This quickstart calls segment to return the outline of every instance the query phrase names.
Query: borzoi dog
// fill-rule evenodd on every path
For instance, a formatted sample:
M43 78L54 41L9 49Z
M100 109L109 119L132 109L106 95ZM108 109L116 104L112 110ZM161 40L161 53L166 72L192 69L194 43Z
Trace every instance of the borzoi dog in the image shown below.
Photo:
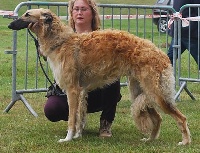
M133 115L138 126L142 131L146 131L150 130L150 136L147 140L152 140L158 137L160 128L161 118L155 108L157 106L176 121L182 135L182 140L178 145L185 145L191 143L190 132L187 125L186 117L176 108L174 98L175 92L174 87L175 81L171 64L166 54L156 47L153 43L148 40L140 38L124 31L116 30L101 30L83 34L76 34L70 27L65 25L60 21L59 17L48 9L39 9L33 9L29 10L18 19L10 23L9 28L15 30L26 28L32 23L36 26L29 26L32 32L34 32L38 38L42 55L46 57L53 72L54 77L59 86L66 92L68 100L69 110L68 132L65 139L60 139L59 142L68 141L81 136L84 124L83 122L86 115L86 108L87 103L86 99L88 91L90 91L103 86L114 82L123 76L127 76L129 84L130 96L132 103ZM145 113L149 121L140 120ZM144 129L143 122L147 129Z

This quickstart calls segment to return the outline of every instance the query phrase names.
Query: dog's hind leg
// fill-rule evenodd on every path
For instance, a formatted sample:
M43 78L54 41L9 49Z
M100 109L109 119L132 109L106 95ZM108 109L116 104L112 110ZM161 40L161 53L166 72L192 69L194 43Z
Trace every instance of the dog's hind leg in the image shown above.
M190 132L186 121L186 117L178 110L176 110L174 114L171 114L172 118L173 116L177 122L178 125L180 130L181 130L182 134L182 141L177 144L179 145L183 145L190 144L191 142Z
M177 144L179 145L184 145L189 144L191 143L190 132L187 124L186 117L172 104L166 102L163 98L159 97L158 97L156 101L159 103L162 109L165 113L170 115L171 116L175 119L180 130L182 134L182 141Z
M175 81L171 66L167 68L165 70L164 69L156 83L155 78L151 77L147 77L141 80L140 84L145 93L147 98L151 101L156 103L166 114L168 114L174 118L182 134L182 141L177 144L180 145L185 145L191 143L190 132L187 123L186 118L178 109L175 105L175 101L174 97L175 95L175 91L174 87ZM150 75L153 76L153 75L154 74Z
M161 88L159 94L160 92L160 96L155 90L155 95L157 95L156 102L157 100L157 102L166 114L168 114L173 117L176 121L179 128L182 134L182 141L177 145L185 145L191 143L190 131L189 130L186 119L185 115L182 114L175 105L175 98L174 100L175 95L175 91L174 87L175 81L173 73L170 67L163 71L160 80L160 86Z
M77 118L76 118L79 100L80 93L80 89L72 85L66 92L67 94L69 109L68 125L68 129L67 136L66 135L65 139L60 139L59 142L63 142L72 140L73 137L75 133L75 127L77 120Z
M158 106L167 114L168 114L174 118L177 123L178 127L180 130L182 134L182 141L177 144L179 145L184 145L189 144L191 143L190 132L187 124L186 117L178 110L174 104L166 101L166 99L163 99L158 93L160 92L154 92L156 93L151 92L151 94L147 95L151 100L154 99ZM153 124L152 132L150 133L150 137L147 139L142 139L146 141L148 140L151 140L156 139L159 135L160 124L161 120L160 116L156 111L156 110L147 109L148 111L148 115L146 116L150 116L151 120Z

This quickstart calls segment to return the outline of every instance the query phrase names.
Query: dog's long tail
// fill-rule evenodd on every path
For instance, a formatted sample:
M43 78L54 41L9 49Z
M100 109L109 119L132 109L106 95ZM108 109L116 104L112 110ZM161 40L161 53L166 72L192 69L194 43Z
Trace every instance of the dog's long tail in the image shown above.
M162 119L156 108L156 106L147 99L145 94L142 93L136 97L134 102L132 103L131 108L131 113L136 126L138 130L142 132L144 134L150 135L149 139L154 139L158 138L160 130L160 126Z

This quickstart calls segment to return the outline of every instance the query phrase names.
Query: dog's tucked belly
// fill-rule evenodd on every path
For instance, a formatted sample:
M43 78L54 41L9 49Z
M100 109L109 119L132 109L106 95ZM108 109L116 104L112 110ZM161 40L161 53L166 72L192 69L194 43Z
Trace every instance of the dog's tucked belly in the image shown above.
M89 77L91 78L85 77L80 77L80 86L83 87L89 91L94 90L94 89L104 87L106 85L111 84L119 79L121 77L114 77L104 76L106 77L98 76L100 77L96 76L94 77Z
M94 63L94 64L83 65L79 66L81 67L79 70L79 78L80 86L81 86L88 89L88 90L92 90L100 87L100 88L108 84L111 84L119 79L120 79L121 76L127 75L124 70L126 69L122 67L124 66L118 67L119 63L117 63L114 59L111 63L110 61L106 62L100 60L95 62Z

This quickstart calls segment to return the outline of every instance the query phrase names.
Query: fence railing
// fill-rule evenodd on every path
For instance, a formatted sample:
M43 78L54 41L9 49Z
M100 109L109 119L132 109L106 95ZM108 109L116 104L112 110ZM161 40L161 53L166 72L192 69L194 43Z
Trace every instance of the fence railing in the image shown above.
M110 28L124 30L134 34L140 37L151 40L154 43L166 53L168 49L172 38L168 36L167 22L171 14L175 13L174 9L170 7L141 5L132 5L110 4L98 4L101 20L101 28L104 29ZM37 114L32 108L23 94L26 93L31 93L46 92L49 84L42 71L41 70L38 59L34 44L31 37L28 34L27 30L21 30L19 31L13 31L13 42L11 51L4 51L8 54L12 54L12 99L11 101L4 111L7 112L12 108L16 101L21 100L31 113L35 116L37 116ZM8 18L17 18L28 9L33 8L48 8L55 12L64 22L68 20L68 3L62 2L38 2L30 1L28 2L23 2L17 5L14 11L12 16L5 16ZM180 63L174 65L174 73L176 77L178 66L178 83L180 81L185 84L191 77L187 78L183 78L180 73L181 69L179 69L181 63ZM53 79L47 62L43 61L43 65L45 68L47 74ZM186 85L181 84L181 89L177 92L176 99L180 94L182 88L187 90ZM178 35L176 35L177 38L175 44L174 50L177 51L179 44ZM127 86L126 79L122 78L121 86ZM176 31L178 28L178 21L175 20ZM19 77L19 74L24 74L24 78ZM20 60L20 64L16 63ZM166 12L163 15L163 10ZM199 74L197 81L199 81ZM178 61L181 62L180 58Z
M183 35L181 37L182 20L186 20L184 19L178 18L174 19L176 20L175 31L174 37L176 37L175 41L174 50L174 54L175 56L177 52L178 57L174 56L174 61L173 65L177 68L175 72L176 72L177 84L179 85L179 89L176 94L175 99L178 99L179 96L182 91L185 90L187 94L191 97L191 99L195 100L195 99L194 95L190 91L187 85L187 82L191 82L200 83L200 4L189 4L185 5L180 9L179 14L183 14L181 13L187 9L189 16L185 19L187 20L189 24L185 28L189 29L186 35L187 35L189 39L185 39ZM196 43L195 47L196 53L195 57L196 56L197 61L196 63L194 59L192 56L192 50L194 50L194 46L192 46ZM196 9L198 13L197 13L196 17L191 17L191 13L194 8ZM197 31L197 38L192 38L191 33L192 30ZM191 22L196 22L196 26L195 27L199 29L195 30L197 29L192 29ZM183 44L187 44L189 49L182 54L182 49L184 52L185 45ZM176 64L176 58L178 58L177 63L177 67ZM182 44L183 40L185 42Z

